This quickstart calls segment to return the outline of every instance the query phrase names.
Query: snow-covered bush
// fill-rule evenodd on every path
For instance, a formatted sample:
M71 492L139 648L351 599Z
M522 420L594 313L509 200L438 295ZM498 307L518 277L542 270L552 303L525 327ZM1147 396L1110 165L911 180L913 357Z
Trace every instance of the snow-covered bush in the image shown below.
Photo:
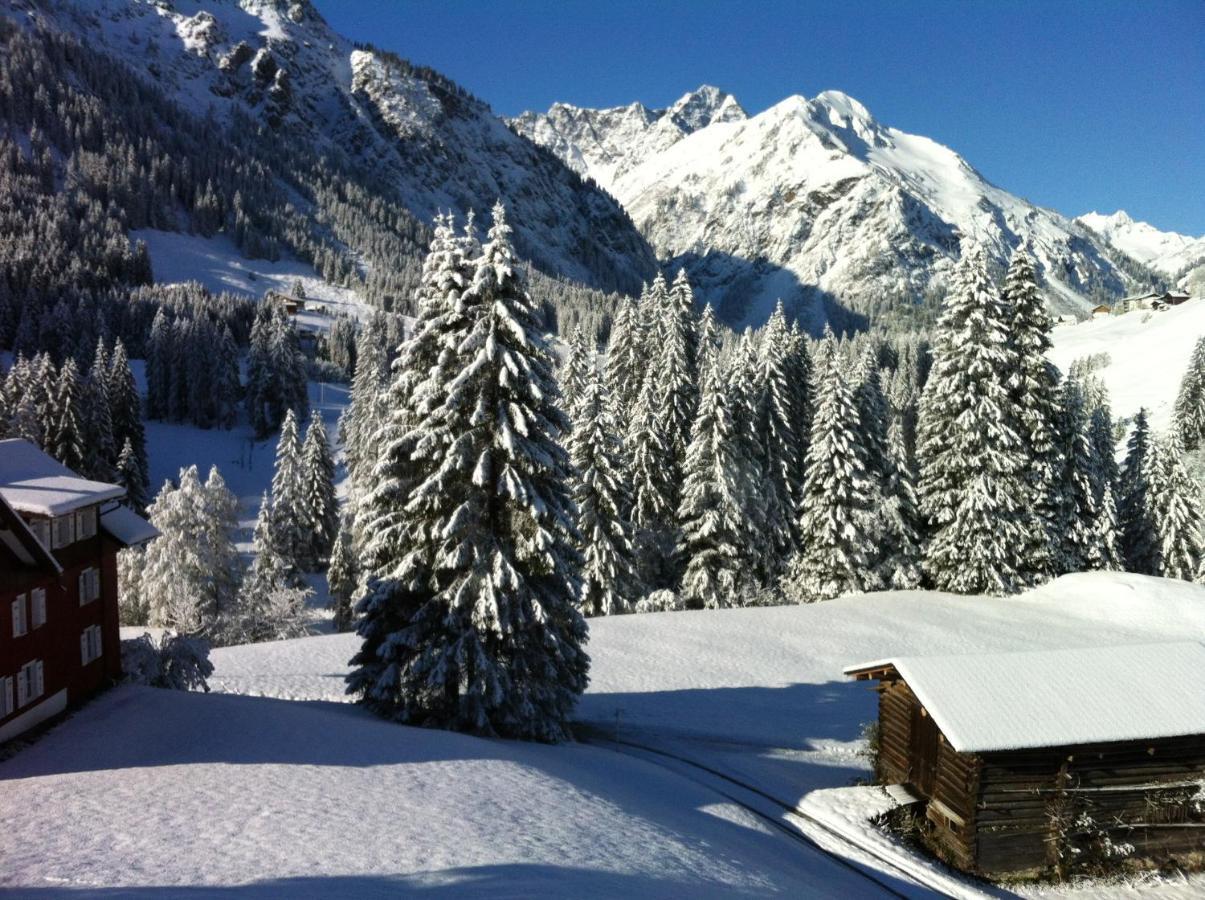
M122 640L121 655L123 673L127 682L168 689L209 691L207 679L215 670L209 659L210 644L205 639L168 630L163 632L157 641L149 632L135 639Z
M651 592L636 603L633 608L634 612L641 613L675 611L686 610L685 600L679 595L669 589L662 589Z

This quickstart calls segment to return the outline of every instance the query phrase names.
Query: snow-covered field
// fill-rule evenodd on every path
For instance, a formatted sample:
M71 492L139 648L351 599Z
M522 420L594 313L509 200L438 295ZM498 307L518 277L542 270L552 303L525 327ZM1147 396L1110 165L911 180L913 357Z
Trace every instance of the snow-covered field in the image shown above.
M631 616L591 621L592 685L578 712L592 743L545 748L380 723L345 701L341 684L356 638L339 635L216 650L212 695L191 695L125 687L112 691L0 768L6 799L0 806L0 884L17 892L102 889L116 893L188 885L241 885L259 895L380 894L437 890L452 896L754 896L877 896L884 888L776 830L702 781L646 758L616 752L605 739L617 737L701 761L878 844L902 866L929 865L873 830L861 817L881 801L876 789L847 787L869 773L858 752L861 726L875 717L874 693L840 676L846 665L884 656L1205 639L1205 588L1138 576L1098 573L1070 576L1017 599L996 599L911 591L855 596L813 606ZM1157 897L1201 896L1205 880L1156 880L1142 887ZM882 881L910 897L927 893L894 869L879 867ZM1138 892L1137 885L1089 885L1077 894L1120 896Z
M1077 324L1055 327L1052 336L1054 345L1049 358L1065 372L1073 361L1098 354L1108 354L1108 361L1097 373L1109 390L1114 417L1132 417L1142 405L1148 408L1153 426L1160 430L1169 426L1176 396L1195 343L1205 335L1205 298L1198 297L1162 312L1134 311L1116 316L1106 316Z
M246 259L230 239L223 235L207 238L195 235L146 229L130 231L130 241L144 241L147 246L156 283L168 284L195 281L213 292L229 291L261 298L270 290L292 294L297 281L301 283L311 306L323 306L330 314L343 313L358 317L369 309L355 292L323 281L308 263L286 257L276 261ZM307 312L298 317L299 323L311 327L326 327L330 317Z

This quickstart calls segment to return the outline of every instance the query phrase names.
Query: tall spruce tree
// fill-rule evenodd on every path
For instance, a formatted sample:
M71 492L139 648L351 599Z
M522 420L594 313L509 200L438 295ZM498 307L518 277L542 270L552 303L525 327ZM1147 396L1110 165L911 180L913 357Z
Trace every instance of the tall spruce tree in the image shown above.
M306 569L310 571L317 569L330 554L338 523L338 504L335 486L335 465L324 424L319 412L315 410L311 415L300 454L300 479L299 506L302 516L302 534L301 557Z
M327 575L328 587L332 602L334 624L336 631L343 632L352 630L354 620L352 602L357 586L358 578L358 567L352 550L350 525L346 518L342 516L334 543Z
M142 403L130 365L126 349L119 338L115 343L109 362L108 385L114 441L117 446L122 447L128 442L141 474L142 496L146 497L149 486L149 468L144 424L142 420Z
M750 586L751 564L761 549L752 542L747 528L746 499L756 489L749 460L742 457L743 444L736 436L726 394L726 385L721 367L711 366L708 371L686 458L685 477L678 517L681 534L680 552L686 566L682 581L682 593L688 605L697 608L718 608L740 605Z
M583 401L593 364L591 349L588 345L584 330L579 323L573 330L568 343L567 354L558 374L565 410L572 422L576 425L577 406Z
M1028 503L1027 456L1009 391L1009 380L1016 367L1016 355L1008 342L1008 327L1000 299L989 281L983 250L976 248L966 252L939 319L932 366L921 401L918 439L921 507L932 533L924 560L925 571L939 589L963 593L1005 594L1019 590L1033 579L1037 561L1019 556L1019 550L1036 544L1029 530L1041 527Z
M1200 572L1205 555L1200 487L1190 477L1183 463L1183 450L1177 429L1173 430L1153 442L1147 456L1146 477L1149 492L1148 499L1156 540L1156 562L1154 574L1173 579L1195 580Z
M1016 362L1009 384L1011 399L1018 416L1017 431L1024 445L1026 464L1025 475L1028 492L1026 502L1038 517L1038 527L1026 529L1027 544L1023 552L1028 578L1034 580L1054 574L1057 567L1059 540L1058 494L1061 490L1060 475L1063 469L1056 427L1059 415L1059 371L1046 357L1052 346L1051 332L1053 323L1039 289L1033 262L1027 251L1021 247L1014 255L1006 274L1002 292L1004 311L1009 323L1008 337Z
M921 573L922 546L920 534L921 524L916 494L914 467L907 448L902 418L896 416L889 427L887 444L889 469L882 488L881 519L881 531L883 546L881 565L883 580L896 590L908 590L920 587L922 578Z
M55 387L52 418L46 432L46 451L66 467L77 473L87 473L90 469L86 453L86 437L82 406L82 389L74 358L68 357L61 367Z
M1147 473L1150 465L1151 437L1146 409L1142 407L1135 416L1128 441L1119 481L1119 498L1118 510L1122 558L1128 571L1144 574L1155 574L1158 561L1158 541L1155 531Z
M1061 573L1081 571L1087 569L1095 540L1094 533L1098 513L1095 484L1101 480L1097 473L1097 462L1089 435L1089 424L1083 383L1077 377L1067 377L1060 391L1061 400L1057 428L1062 469L1060 473L1060 491L1056 508L1060 544L1055 569Z
M766 536L771 543L772 563L769 574L773 579L778 576L798 547L798 520L802 490L802 469L798 461L806 446L797 430L803 419L800 406L807 401L798 383L792 380L800 374L792 369L792 357L795 351L795 341L787 324L783 306L780 300L766 326L761 345L762 389L760 393L757 426L765 477Z
M126 490L125 502L131 509L141 515L145 514L147 503L146 493L143 484L144 477L129 437L123 444L116 468L116 479Z
M832 331L827 331L819 378L818 406L810 438L800 524L800 550L791 563L783 586L788 596L798 602L824 601L845 593L874 589L881 586L873 564L873 547L877 526L873 521L873 486L859 439L857 411Z
M303 567L308 539L302 468L302 454L296 414L293 409L288 409L285 414L277 444L271 490L273 513L271 532L277 553L285 562L291 573L298 573Z
M1186 370L1183 376L1174 408L1174 421L1184 449L1188 451L1196 450L1205 436L1205 337L1201 337L1195 345Z
M641 356L639 321L637 307L629 298L622 298L619 303L610 332L606 365L606 387L613 406L616 421L622 423L628 421L642 384L641 376L645 363Z
M517 265L503 208L499 204L472 282L449 314L457 324L429 381L442 400L417 424L414 441L390 449L374 471L381 482L371 496L367 512L414 539L399 558L388 534L367 553L373 564L368 595L358 604L363 645L354 660L348 688L376 712L406 722L553 742L567 736L567 718L587 681L586 624L577 607L579 557L573 547L575 532L568 489L570 462L558 439L569 423L558 407L551 357ZM389 505L388 483L396 477L394 449L403 452L411 446L421 478L399 519ZM374 543L382 536L370 522Z
M628 612L640 593L634 565L633 527L627 517L632 503L627 489L617 426L611 415L609 399L605 395L598 372L591 370L586 377L569 444L570 457L574 467L573 498L577 508L577 525L583 562L580 606L587 617Z

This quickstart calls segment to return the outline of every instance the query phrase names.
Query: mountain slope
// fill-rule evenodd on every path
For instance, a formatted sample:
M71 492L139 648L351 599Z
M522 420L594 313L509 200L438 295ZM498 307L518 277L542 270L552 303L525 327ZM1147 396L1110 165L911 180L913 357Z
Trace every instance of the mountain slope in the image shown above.
M1164 232L1145 222L1133 220L1124 210L1108 215L1093 212L1078 217L1077 221L1087 226L1115 247L1161 274L1182 282L1195 270L1205 273L1205 237L1192 237L1172 232Z
M699 283L699 294L718 304L728 322L756 324L764 319L778 295L794 303L801 314L846 311L877 316L941 288L967 239L983 245L1000 266L1018 244L1028 244L1047 283L1051 305L1058 311L1083 311L1094 297L1118 296L1145 279L1140 267L1076 222L1031 204L989 183L955 152L931 140L880 124L856 99L830 90L810 100L795 95L755 116L720 116L663 147L608 136L606 128L615 127L615 111L575 110L562 104L543 117L527 113L513 124L604 184L621 202L661 256L686 264Z
M372 48L358 48L332 31L308 1L278 2L271 0L205 0L204 4L121 0L82 0L24 14L29 21L49 22L80 37L87 45L119 57L190 111L232 127L264 126L284 141L303 142L318 151L346 155L365 174L395 186L409 210L428 223L441 209L475 210L483 221L497 198L508 204L520 253L541 269L605 289L633 289L651 273L654 262L649 248L617 203L548 153L511 131L481 102L439 74Z

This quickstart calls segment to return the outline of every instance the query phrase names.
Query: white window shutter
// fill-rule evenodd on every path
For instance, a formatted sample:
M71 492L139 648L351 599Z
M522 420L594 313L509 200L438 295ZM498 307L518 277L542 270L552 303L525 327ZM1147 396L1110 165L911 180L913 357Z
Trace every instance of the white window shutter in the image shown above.
M78 576L78 585L79 603L81 606L87 603L87 570L85 570Z
M29 699L28 695L29 687L29 666L24 666L18 671L17 682L17 708L25 706Z
M80 640L81 666L86 666L90 661L89 657L88 634L86 629L83 633L81 631Z
M38 697L42 695L44 691L44 668L42 660L38 660L34 665L34 684L35 688L33 696Z
M99 659L103 654L103 648L102 644L103 638L102 630L100 626L94 626L95 645L94 652L94 658Z
M93 568L92 570L93 588L92 599L99 599L101 595L101 590L100 573L99 569Z
M31 609L32 627L36 628L40 627L46 623L46 593L45 589L35 589L30 593L31 601Z
M12 633L14 637L22 635L21 622L21 609L22 598L20 596L12 602Z
M8 716L16 710L14 692L14 678L10 676L0 679L0 706L4 710L3 715Z

